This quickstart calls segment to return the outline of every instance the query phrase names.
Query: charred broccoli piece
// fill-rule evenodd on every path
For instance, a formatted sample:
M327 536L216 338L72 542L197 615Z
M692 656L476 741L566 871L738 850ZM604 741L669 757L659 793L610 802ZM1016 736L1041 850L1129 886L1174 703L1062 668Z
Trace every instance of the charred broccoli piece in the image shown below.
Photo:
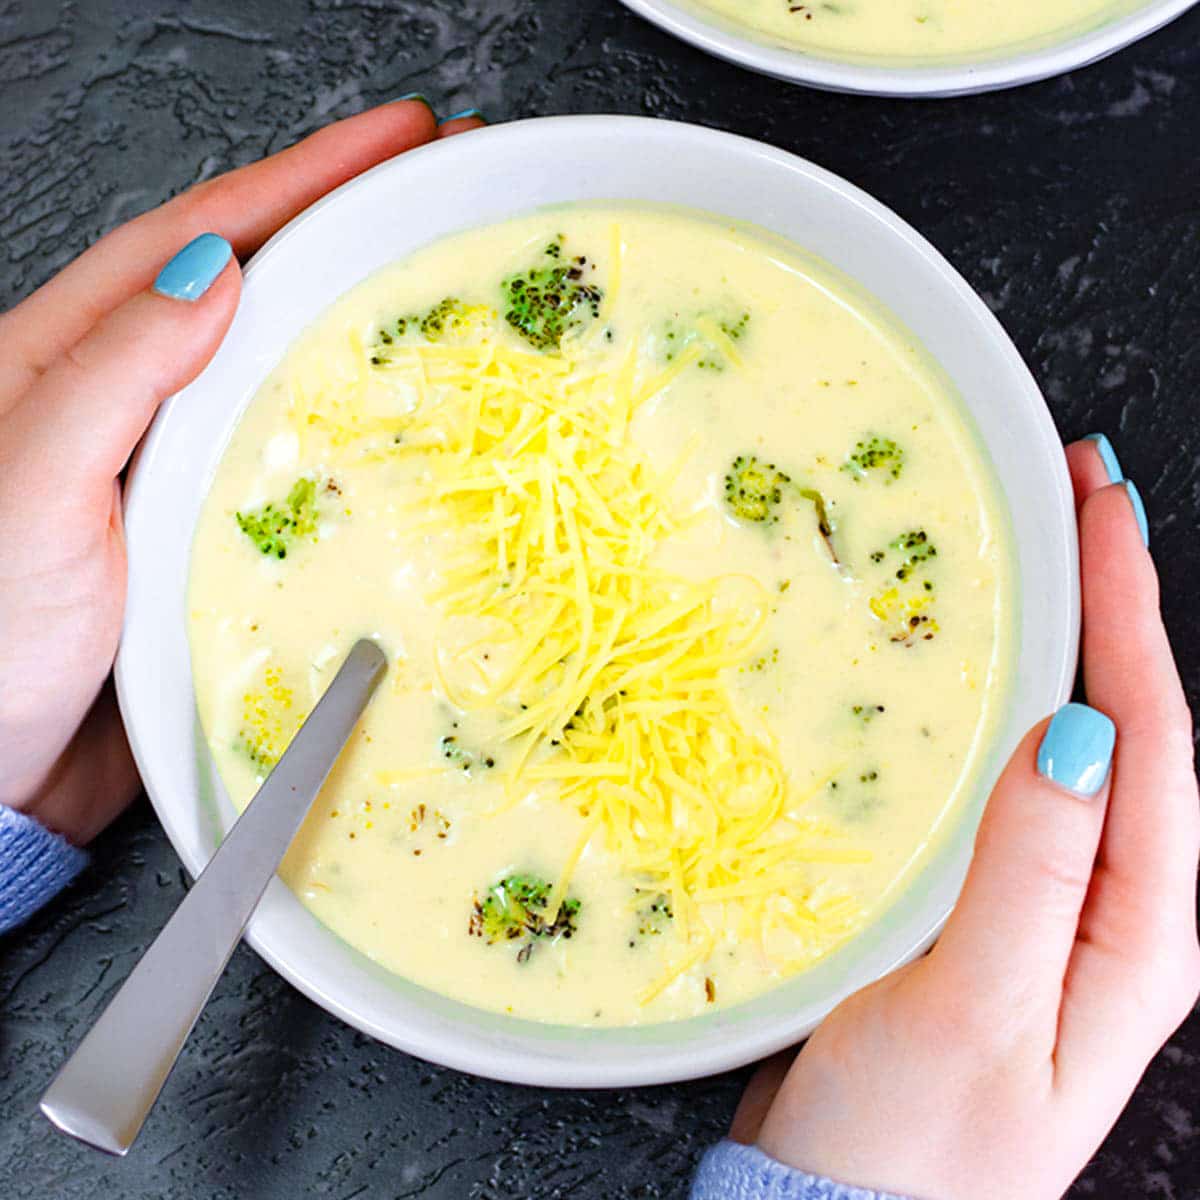
M298 538L314 538L317 530L317 482L307 477L297 480L282 503L269 502L257 509L245 513L238 511L235 516L240 529L251 540L261 553L283 560L294 540Z
M514 875L503 878L491 886L483 897L475 896L468 933L481 938L489 945L508 942L521 943L516 959L522 963L527 962L537 941L554 941L560 938L570 939L576 932L581 903L578 899L565 898L554 915L546 910L552 888L545 880L532 875Z
M901 477L904 464L904 452L893 439L873 435L856 443L854 450L840 468L859 482L865 479L873 472L886 476L886 483Z
M563 239L560 234L544 248L541 261L527 270L505 278L501 285L504 302L504 318L511 327L534 348L543 352L559 352L564 334L598 315L603 293L600 287L585 278L595 269L586 256L581 255L569 259L564 256Z

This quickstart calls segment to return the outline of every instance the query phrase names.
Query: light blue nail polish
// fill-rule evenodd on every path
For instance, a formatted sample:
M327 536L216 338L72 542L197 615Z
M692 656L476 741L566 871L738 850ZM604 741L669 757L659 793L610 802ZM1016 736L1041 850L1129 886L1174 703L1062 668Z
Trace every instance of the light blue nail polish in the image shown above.
M1110 484L1121 483L1125 477L1118 458L1110 441L1103 433L1096 433L1087 436L1086 440L1090 440L1095 443L1100 457L1107 473Z
M1045 778L1059 786L1087 797L1093 796L1101 789L1109 772L1115 741L1116 731L1113 722L1104 714L1084 704L1068 703L1053 716L1037 753L1037 771Z
M222 271L232 256L232 248L224 238L212 233L205 233L194 239L181 249L161 270L154 283L154 290L172 299L194 301L203 296Z
M1126 479L1123 484L1133 510L1144 545L1149 546L1149 531L1147 515L1144 504L1139 491L1134 483Z
M481 111L475 108L469 108L453 114L443 119L439 124L445 124L451 121L470 118L477 118L484 119Z
M397 98L393 103L416 101L423 104L432 111L432 106L429 100L424 94L417 92L410 92Z

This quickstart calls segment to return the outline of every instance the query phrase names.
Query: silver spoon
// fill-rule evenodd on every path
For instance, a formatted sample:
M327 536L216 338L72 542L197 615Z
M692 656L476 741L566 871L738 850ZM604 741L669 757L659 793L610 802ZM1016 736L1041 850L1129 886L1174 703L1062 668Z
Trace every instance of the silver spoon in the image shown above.
M264 891L386 669L386 656L372 640L357 641L320 701L173 915L73 1054L60 1069L41 1099L41 1110L59 1130L112 1155L128 1152Z

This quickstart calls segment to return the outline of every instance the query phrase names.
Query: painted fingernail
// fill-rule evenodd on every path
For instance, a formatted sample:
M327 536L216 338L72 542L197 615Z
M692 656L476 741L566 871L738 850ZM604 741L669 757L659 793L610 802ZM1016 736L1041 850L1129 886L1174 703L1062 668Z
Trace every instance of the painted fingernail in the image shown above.
M394 103L414 101L424 104L432 113L432 105L428 99L424 94L417 92L410 92L399 97L392 101Z
M1103 433L1088 434L1086 439L1094 442L1107 473L1110 484L1122 482L1125 477L1118 458L1110 441Z
M444 118L439 124L443 125L452 121L463 119L473 118L486 119L481 111L475 108L468 108Z
M1058 786L1087 797L1093 796L1101 789L1109 772L1115 741L1116 729L1109 717L1086 705L1069 702L1054 715L1045 733L1037 754L1037 769L1040 775Z
M1149 546L1149 531L1147 515L1144 504L1139 491L1134 483L1130 480L1124 480L1123 485L1134 513L1144 545Z
M204 233L188 243L162 268L154 283L154 290L169 298L194 301L203 296L220 274L232 256L232 248L224 238L212 233Z

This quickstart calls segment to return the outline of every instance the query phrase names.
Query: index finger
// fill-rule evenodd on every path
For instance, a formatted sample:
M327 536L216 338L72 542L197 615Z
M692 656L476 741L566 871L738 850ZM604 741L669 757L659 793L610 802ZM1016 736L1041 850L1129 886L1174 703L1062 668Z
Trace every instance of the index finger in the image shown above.
M1131 1087L1149 1059L1194 1003L1200 968L1196 937L1195 894L1200 827L1190 715L1160 614L1158 579L1139 527L1136 493L1123 481L1096 490L1085 499L1080 514L1084 623L1084 679L1089 702L1112 717L1118 729L1109 805L1096 864L1064 986L1057 1059L1060 1080L1085 1094L1093 1090L1094 1063L1103 1059Z
M1113 796L1100 853L1100 869L1144 894L1154 887L1195 889L1198 820L1191 717L1160 612L1158 575L1147 548L1142 500L1135 486L1126 479L1111 444L1103 438L1074 444L1067 450L1079 508L1083 620L1083 679L1088 702L1110 715L1120 734L1113 769Z
M230 242L239 258L248 256L297 213L334 188L398 152L432 141L437 131L434 116L427 105L418 101L394 102L325 127L279 154L193 187L163 205L115 229L0 320L6 352L0 359L0 411L39 374L84 336L100 318L150 286L159 267L181 245L204 232L216 232Z

